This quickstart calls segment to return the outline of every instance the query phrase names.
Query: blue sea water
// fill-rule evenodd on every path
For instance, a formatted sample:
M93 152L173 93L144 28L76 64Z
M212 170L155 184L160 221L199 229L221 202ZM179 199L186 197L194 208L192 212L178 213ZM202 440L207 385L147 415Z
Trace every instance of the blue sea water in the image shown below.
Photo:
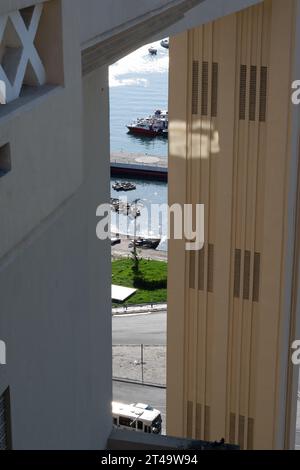
M166 207L162 207L161 214L158 219L151 219L151 208L153 204L161 205L167 202L167 184L162 182L158 182L147 180L142 180L131 178L117 178L113 177L111 180L111 197L125 201L131 204L138 199L138 206L141 212L141 216L137 218L137 235L143 237L150 237L161 238L161 242L158 249L162 251L167 251L168 220ZM113 233L127 234L134 235L134 219L124 215L120 215L112 211L111 218L111 229ZM117 192L112 188L113 184L118 181L128 181L133 182L137 188L133 191L122 193Z
M161 47L159 41L142 47L119 61L110 67L110 118L111 140L111 152L115 152L144 153L150 155L162 156L167 157L168 145L168 140L163 137L150 138L144 137L138 137L128 134L126 126L137 118L147 116L154 113L156 109L166 110L168 107L168 83L169 55L168 50ZM150 56L148 49L151 45L155 46L158 50L157 56Z

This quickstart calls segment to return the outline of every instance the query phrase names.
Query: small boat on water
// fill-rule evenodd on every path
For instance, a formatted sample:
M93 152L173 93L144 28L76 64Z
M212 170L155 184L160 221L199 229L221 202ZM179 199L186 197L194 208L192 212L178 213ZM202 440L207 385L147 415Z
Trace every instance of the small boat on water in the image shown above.
M164 129L162 133L163 136L167 138L168 138L168 129Z
M127 127L130 133L138 135L142 135L152 137L160 136L163 134L163 130L168 129L168 111L155 110L155 114L146 118L139 118L135 121L129 125Z
M156 48L152 46L148 49L150 55L157 55L157 51L158 52Z
M118 192L123 191L127 192L128 191L132 191L136 189L136 185L132 184L134 183L126 182L117 182L112 186L114 190Z
M114 207L118 206L120 202L120 200L115 198L111 198L110 200L110 204Z
M163 48L169 49L169 39L167 38L165 39L163 39L160 43Z
M142 214L141 213L140 209L134 204L130 204L115 198L111 198L110 203L113 210L118 213L121 214L133 217L138 217Z

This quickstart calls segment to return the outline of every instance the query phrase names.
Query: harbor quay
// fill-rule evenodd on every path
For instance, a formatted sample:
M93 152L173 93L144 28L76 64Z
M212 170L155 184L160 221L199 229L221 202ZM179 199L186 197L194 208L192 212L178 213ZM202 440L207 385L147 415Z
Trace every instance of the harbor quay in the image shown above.
M111 165L111 176L129 176L146 179L149 178L167 182L168 178L168 161L167 157L150 155L142 153L116 152L113 152L110 159Z

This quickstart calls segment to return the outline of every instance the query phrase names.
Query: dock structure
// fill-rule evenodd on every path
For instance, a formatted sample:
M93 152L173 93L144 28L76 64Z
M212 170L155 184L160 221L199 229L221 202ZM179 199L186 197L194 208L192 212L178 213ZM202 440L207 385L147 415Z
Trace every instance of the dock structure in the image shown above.
M168 182L168 161L167 157L150 155L139 153L117 152L119 153L111 153L111 176L129 176L147 179L151 179Z

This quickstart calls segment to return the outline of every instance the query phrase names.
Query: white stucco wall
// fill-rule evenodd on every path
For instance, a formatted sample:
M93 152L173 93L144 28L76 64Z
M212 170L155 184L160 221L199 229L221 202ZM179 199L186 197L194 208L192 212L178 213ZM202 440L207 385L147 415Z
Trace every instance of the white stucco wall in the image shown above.
M0 263L0 326L1 338L7 344L7 365L0 369L0 391L10 385L11 395L13 446L17 449L71 448L76 449L104 448L111 428L110 404L111 400L111 337L110 282L108 275L110 268L109 244L98 241L95 234L96 220L95 213L97 204L107 199L109 192L109 162L101 157L101 152L108 152L104 138L108 128L104 117L108 111L107 73L104 69L90 76L83 85L84 107L84 171L83 184L76 194L32 232L29 238Z
M44 87L32 92L27 99L18 99L0 108L0 146L9 143L11 148L12 171L0 180L0 241L0 258L13 249L46 217L51 213L78 189L82 181L82 129L81 57L77 26L77 12L72 9L70 0L62 3L62 16L64 35L63 45L64 67L64 83L59 87ZM52 47L57 45L49 43L49 53L52 54Z
M109 138L107 69L98 70L82 81L77 12L72 9L72 1L66 0L63 4L64 71L65 75L64 85L33 96L28 100L17 100L1 109L0 124L0 143L11 142L12 171L0 179L0 339L7 344L7 365L0 367L0 393L10 386L13 447L17 449L98 449L105 448L111 425L112 374L111 367L110 244L96 239L96 208L99 203L109 201Z

